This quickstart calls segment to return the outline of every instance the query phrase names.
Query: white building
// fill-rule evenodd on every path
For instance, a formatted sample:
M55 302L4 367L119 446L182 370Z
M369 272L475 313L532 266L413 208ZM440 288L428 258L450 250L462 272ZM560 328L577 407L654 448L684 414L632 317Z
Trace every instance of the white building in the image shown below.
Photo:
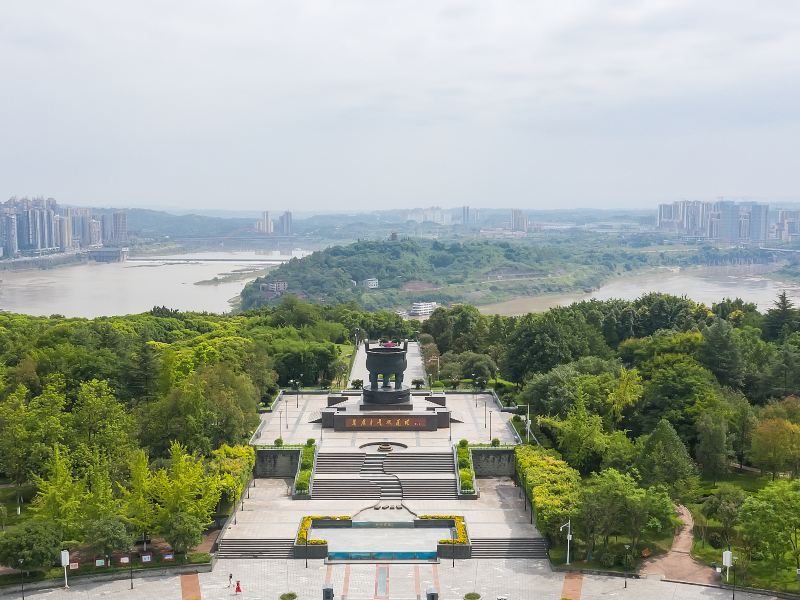
M368 278L363 281L362 284L365 288L370 289L375 289L379 288L379 280L376 278Z
M427 316L431 315L438 306L437 302L414 302L408 314L411 316Z

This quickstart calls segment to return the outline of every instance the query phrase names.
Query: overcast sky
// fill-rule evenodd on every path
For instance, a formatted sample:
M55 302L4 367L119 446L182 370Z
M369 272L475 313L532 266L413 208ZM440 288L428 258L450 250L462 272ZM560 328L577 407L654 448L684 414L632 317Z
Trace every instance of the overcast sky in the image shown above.
M49 195L65 203L122 206L294 210L372 209L410 206L643 207L682 198L746 197L757 199L800 199L800 3L796 0L586 0L441 2L436 0L251 0L128 0L33 0L0 4L0 195Z

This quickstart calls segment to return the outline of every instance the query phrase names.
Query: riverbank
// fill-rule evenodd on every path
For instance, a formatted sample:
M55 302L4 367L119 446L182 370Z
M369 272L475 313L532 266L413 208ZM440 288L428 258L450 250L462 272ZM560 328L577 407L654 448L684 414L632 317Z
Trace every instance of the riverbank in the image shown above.
M800 284L789 282L772 276L782 265L779 263L730 266L698 267L659 267L642 270L612 278L592 292L577 292L518 297L507 301L478 306L481 313L513 316L535 312L542 312L554 307L592 299L605 300L615 298L633 300L649 292L658 292L687 297L710 306L726 297L740 297L746 301L755 303L761 311L771 307L778 293L785 289L792 298L800 298Z

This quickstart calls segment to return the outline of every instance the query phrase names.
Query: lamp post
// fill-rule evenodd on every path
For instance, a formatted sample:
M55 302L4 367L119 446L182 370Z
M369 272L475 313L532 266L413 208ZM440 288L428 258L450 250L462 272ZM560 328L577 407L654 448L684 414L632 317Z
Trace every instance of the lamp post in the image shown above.
M22 600L24 600L25 596L24 587L24 576L23 563L23 559L19 559L18 561L20 566L21 582L21 588Z
M572 538L571 529L571 519L569 519L567 524L565 524L560 527L560 531L567 527L567 546L566 561L566 565L570 565L570 543Z
M454 569L455 565L455 550L456 538L457 534L456 527L452 527L451 530L452 538L453 542L451 546L452 556L452 566Z
M484 400L484 426L486 429L487 425L487 406L485 398Z
M135 546L132 545L129 552L129 563L130 585L130 589L132 590L134 589L133 578L133 557Z
M471 375L472 379L473 391L473 398L474 396L475 403L476 409L478 404L477 401L477 388L475 382L475 375L473 372Z
M305 568L308 568L308 531L306 532L305 545Z
M491 443L492 437L492 413L495 411L489 411L489 439Z
M631 546L629 544L625 544L624 546L626 550L626 561L624 573L625 580L624 583L624 587L626 590L627 586L627 577L628 565L628 561L630 557L629 551Z

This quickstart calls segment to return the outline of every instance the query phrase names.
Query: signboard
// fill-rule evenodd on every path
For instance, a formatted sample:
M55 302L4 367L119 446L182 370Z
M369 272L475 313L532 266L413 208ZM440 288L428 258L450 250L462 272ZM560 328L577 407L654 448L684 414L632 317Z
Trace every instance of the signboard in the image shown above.
M723 554L723 566L727 567L731 567L732 565L732 552L730 551L724 551Z
M95 559L95 566L98 567L104 567L106 563L104 558L99 558L101 559Z
M377 431L415 431L436 430L438 417L435 413L427 414L404 415L390 414L348 415L337 413L334 417L334 430L339 431L362 431L366 430Z
M166 553L162 555L162 559L165 561L170 561L174 560L174 554L172 553Z
M62 550L61 553L61 567L65 567L69 566L70 562L69 550Z
M119 563L124 565L130 563L130 557L126 556L121 556L119 559Z
M141 561L144 563L148 563L152 561L152 555L148 553L146 554L142 554L141 557Z

